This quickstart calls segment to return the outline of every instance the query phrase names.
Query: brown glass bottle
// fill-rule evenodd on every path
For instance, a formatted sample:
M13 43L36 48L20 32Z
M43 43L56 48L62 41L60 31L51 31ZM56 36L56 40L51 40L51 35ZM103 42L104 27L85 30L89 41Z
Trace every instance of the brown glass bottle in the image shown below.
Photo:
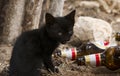
M116 70L120 68L120 32L117 32L115 35L115 40L117 44L116 46L111 46L107 48L104 52L100 53L92 54L80 57L76 60L79 66L80 65L84 65L99 66L104 66L111 70Z
M78 65L88 65L96 67L97 66L104 66L111 70L116 70L120 68L120 46L112 46L108 48L104 51L105 52L93 54L87 55L77 58L76 62L77 62Z

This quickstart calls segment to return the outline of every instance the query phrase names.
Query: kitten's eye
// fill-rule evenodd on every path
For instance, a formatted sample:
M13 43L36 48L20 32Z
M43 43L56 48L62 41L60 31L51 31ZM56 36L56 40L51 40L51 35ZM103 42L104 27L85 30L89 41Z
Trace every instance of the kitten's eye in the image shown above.
M60 36L63 34L60 32L57 34Z
M73 34L73 31L70 31L67 33L72 34Z

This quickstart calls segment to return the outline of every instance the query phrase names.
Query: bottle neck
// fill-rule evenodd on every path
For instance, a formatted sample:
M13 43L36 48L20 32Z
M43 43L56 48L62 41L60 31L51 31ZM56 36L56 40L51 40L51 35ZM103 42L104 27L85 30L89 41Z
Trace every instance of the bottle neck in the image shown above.
M85 56L85 61L86 65L89 65L94 67L102 65L101 64L101 54L99 52L98 54L94 54L88 55Z
M84 56L79 58L78 58L77 62L78 60L78 65L88 65L94 67L103 66L104 64L105 58L103 54L101 53L96 53L98 54L93 54Z
M67 49L63 49L65 50L61 51L61 57L67 58L73 60L75 60L77 57L77 53L76 48L69 48Z

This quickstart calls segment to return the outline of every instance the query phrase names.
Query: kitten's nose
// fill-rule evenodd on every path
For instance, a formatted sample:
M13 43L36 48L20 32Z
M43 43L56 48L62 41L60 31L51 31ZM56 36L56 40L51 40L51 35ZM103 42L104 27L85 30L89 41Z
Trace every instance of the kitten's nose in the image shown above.
M70 36L71 35L73 34L73 31L70 31L68 32Z
M70 39L71 38L66 38L65 42L66 41L69 41Z

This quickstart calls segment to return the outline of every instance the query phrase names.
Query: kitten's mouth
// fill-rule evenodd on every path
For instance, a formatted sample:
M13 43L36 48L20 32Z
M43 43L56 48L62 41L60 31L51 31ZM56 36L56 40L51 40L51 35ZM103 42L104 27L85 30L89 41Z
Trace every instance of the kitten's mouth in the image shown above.
M68 39L60 42L63 44L64 44L68 42L70 40Z
M62 41L64 42L60 42L63 44L64 44L68 41Z

